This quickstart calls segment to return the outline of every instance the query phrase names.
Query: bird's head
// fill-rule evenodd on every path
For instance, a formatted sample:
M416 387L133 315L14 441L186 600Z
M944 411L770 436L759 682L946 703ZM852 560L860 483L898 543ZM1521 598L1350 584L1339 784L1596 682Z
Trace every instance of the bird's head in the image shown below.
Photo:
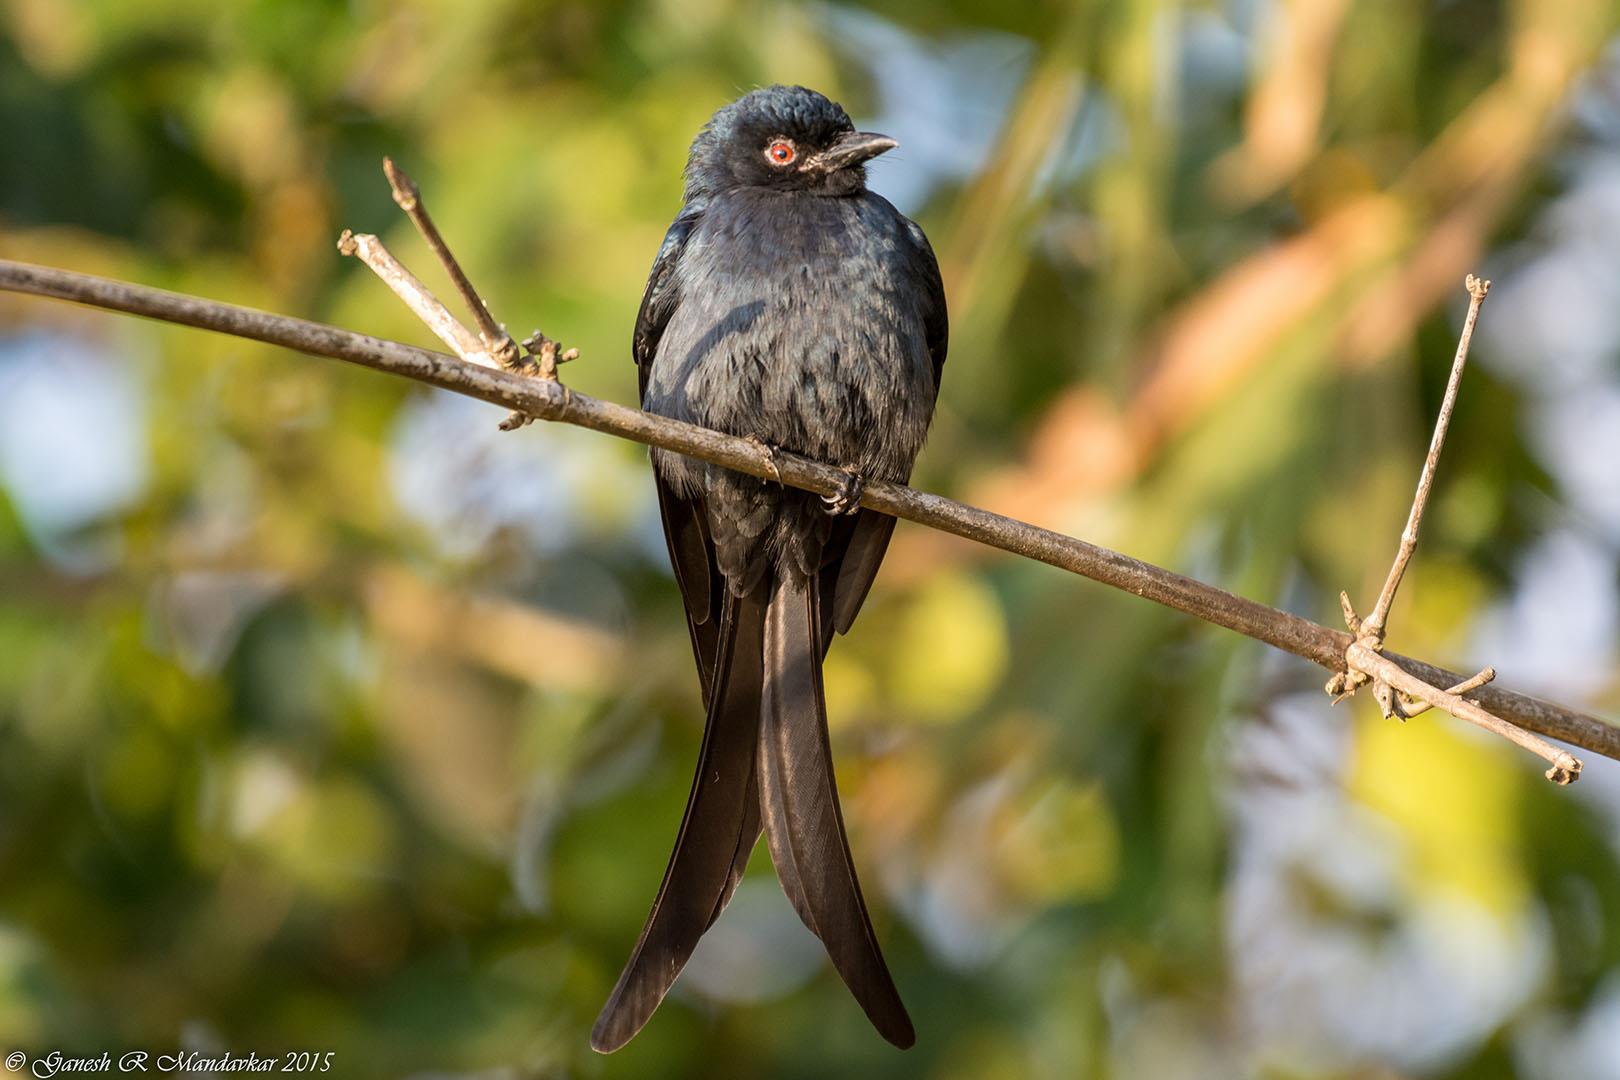
M865 189L865 162L898 145L891 137L857 131L844 109L818 92L802 87L777 85L755 90L718 110L693 141L686 171L686 199L741 187L805 191L829 195L848 194Z

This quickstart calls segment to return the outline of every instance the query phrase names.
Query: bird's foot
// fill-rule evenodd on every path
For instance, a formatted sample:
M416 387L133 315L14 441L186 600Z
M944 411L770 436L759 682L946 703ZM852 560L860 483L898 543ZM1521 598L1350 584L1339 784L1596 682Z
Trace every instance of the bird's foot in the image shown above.
M779 484L783 483L777 460L777 450L755 433L744 436L744 440L752 444L760 450L763 457L765 466L773 479Z
M846 467L844 471L845 479L839 491L831 495L821 496L829 515L837 516L852 514L859 510L864 488L864 479L855 469Z

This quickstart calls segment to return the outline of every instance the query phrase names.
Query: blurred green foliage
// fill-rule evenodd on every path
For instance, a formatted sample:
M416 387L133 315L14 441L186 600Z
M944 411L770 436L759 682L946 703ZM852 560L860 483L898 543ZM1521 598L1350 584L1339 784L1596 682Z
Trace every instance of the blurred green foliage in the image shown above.
M680 817L702 718L640 449L577 431L493 432L499 413L378 376L229 339L0 296L0 1049L334 1051L341 1076L621 1076L1616 1077L1620 1024L1620 766L1595 760L1578 790L1551 790L1530 759L1433 715L1395 726L1361 703L1327 712L1313 670L1139 601L903 525L867 613L827 663L834 739L857 860L920 1040L905 1056L875 1038L779 895L762 849L736 903L649 1028L619 1056L591 1056L586 1033L640 925ZM1610 316L1620 243L1620 12L1600 0L1029 3L376 0L3 0L0 15L0 252L429 343L408 313L332 243L341 227L379 232L409 265L431 266L379 175L385 152L409 167L469 271L514 330L538 324L584 353L565 375L583 392L632 400L628 337L646 269L678 201L686 143L714 108L756 83L794 80L821 88L903 143L872 175L933 237L948 280L954 337L939 419L917 481L1330 621L1339 587L1370 597L1396 538L1453 344L1466 270L1497 277L1419 556L1392 621L1395 646L1615 714L1620 328Z

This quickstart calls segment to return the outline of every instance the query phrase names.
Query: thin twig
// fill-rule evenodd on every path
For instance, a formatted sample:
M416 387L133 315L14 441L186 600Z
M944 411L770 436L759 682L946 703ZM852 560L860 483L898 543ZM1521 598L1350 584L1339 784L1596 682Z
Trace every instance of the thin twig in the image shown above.
M1480 308L1491 284L1470 274L1465 283L1471 298L1441 406L1405 528L1402 533L1397 553L1373 610L1363 622L1358 636L1371 635L1375 640L1382 641L1390 609L1407 566L1414 552L1421 522L1456 402L1472 336Z
M1351 665L1399 691L1499 735L1547 760L1551 766L1544 775L1557 784L1569 784L1579 779L1582 763L1565 751L1511 723L1498 718L1472 702L1431 685L1413 675L1363 642L1357 640L1347 648L1347 659Z
M1409 719L1434 706L1485 728L1533 752L1551 763L1546 778L1560 784L1571 784L1581 776L1581 762L1564 751L1459 696L1494 680L1494 669L1489 667L1445 691L1400 669L1382 655L1387 619L1393 600L1416 545L1421 522L1456 402L1474 326L1490 283L1469 274L1464 282L1471 300L1426 458L1398 551L1373 612L1364 620L1358 617L1346 592L1339 593L1345 624L1356 639L1346 648L1346 669L1329 680L1325 690L1338 702L1368 683L1385 718ZM1401 700L1401 693L1423 704L1410 707Z
M1446 689L1446 693L1459 696L1469 693L1494 680L1496 673L1494 668L1488 666L1475 675ZM1415 718L1433 707L1430 703L1421 701L1412 704L1407 701L1397 700L1396 705L1397 714L1403 719Z
M382 163L395 203L404 211L449 276L478 327L476 336L451 315L445 305L399 263L378 238L369 234L355 236L345 229L338 243L340 253L359 256L459 357L470 362L553 381L557 380L559 365L577 358L578 349L562 349L559 343L537 330L519 346L491 312L443 238L426 207L417 184L387 156ZM502 430L512 431L529 423L534 417L514 410L498 424Z
M507 370L517 370L521 363L522 355L516 342L494 318L487 305L478 293L443 239L427 210L415 182L389 158L385 156L383 166L395 202L408 216L454 283L476 324L486 352Z
M828 496L842 489L845 474L840 470L778 449L768 456L747 440L596 399L551 382L464 363L449 355L332 326L109 279L0 259L0 289L43 296L239 336L400 376L544 419L568 423L701 459L752 476ZM873 480L864 485L863 506L1063 569L1234 631L1337 672L1344 672L1351 635L1087 542L902 485ZM1479 705L1532 731L1620 761L1620 727L1581 712L1492 684L1478 691ZM1379 655L1432 686L1453 685L1464 676L1386 651Z
M484 366L499 368L499 364L484 349L478 338L457 320L439 300L371 234L357 234L345 229L338 241L338 249L343 255L358 257L400 298L425 325L461 359Z

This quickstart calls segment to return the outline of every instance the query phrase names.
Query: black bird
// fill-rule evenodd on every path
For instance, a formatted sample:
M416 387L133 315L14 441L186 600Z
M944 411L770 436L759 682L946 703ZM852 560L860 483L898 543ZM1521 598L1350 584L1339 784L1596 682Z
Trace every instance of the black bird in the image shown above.
M826 499L660 450L652 454L665 535L683 599L708 714L696 775L670 862L642 934L593 1030L592 1047L608 1053L626 1044L645 1024L735 890L762 829L784 891L878 1031L902 1049L914 1043L914 1031L877 944L849 852L829 748L821 667L833 631L846 632L866 597L891 536L895 519L858 506L861 479L907 480L932 418L947 342L946 308L937 262L921 229L865 186L865 162L897 144L885 135L857 132L843 108L806 87L771 86L751 93L717 111L691 144L683 205L655 258L632 341L643 408L844 467L852 479L841 496Z

